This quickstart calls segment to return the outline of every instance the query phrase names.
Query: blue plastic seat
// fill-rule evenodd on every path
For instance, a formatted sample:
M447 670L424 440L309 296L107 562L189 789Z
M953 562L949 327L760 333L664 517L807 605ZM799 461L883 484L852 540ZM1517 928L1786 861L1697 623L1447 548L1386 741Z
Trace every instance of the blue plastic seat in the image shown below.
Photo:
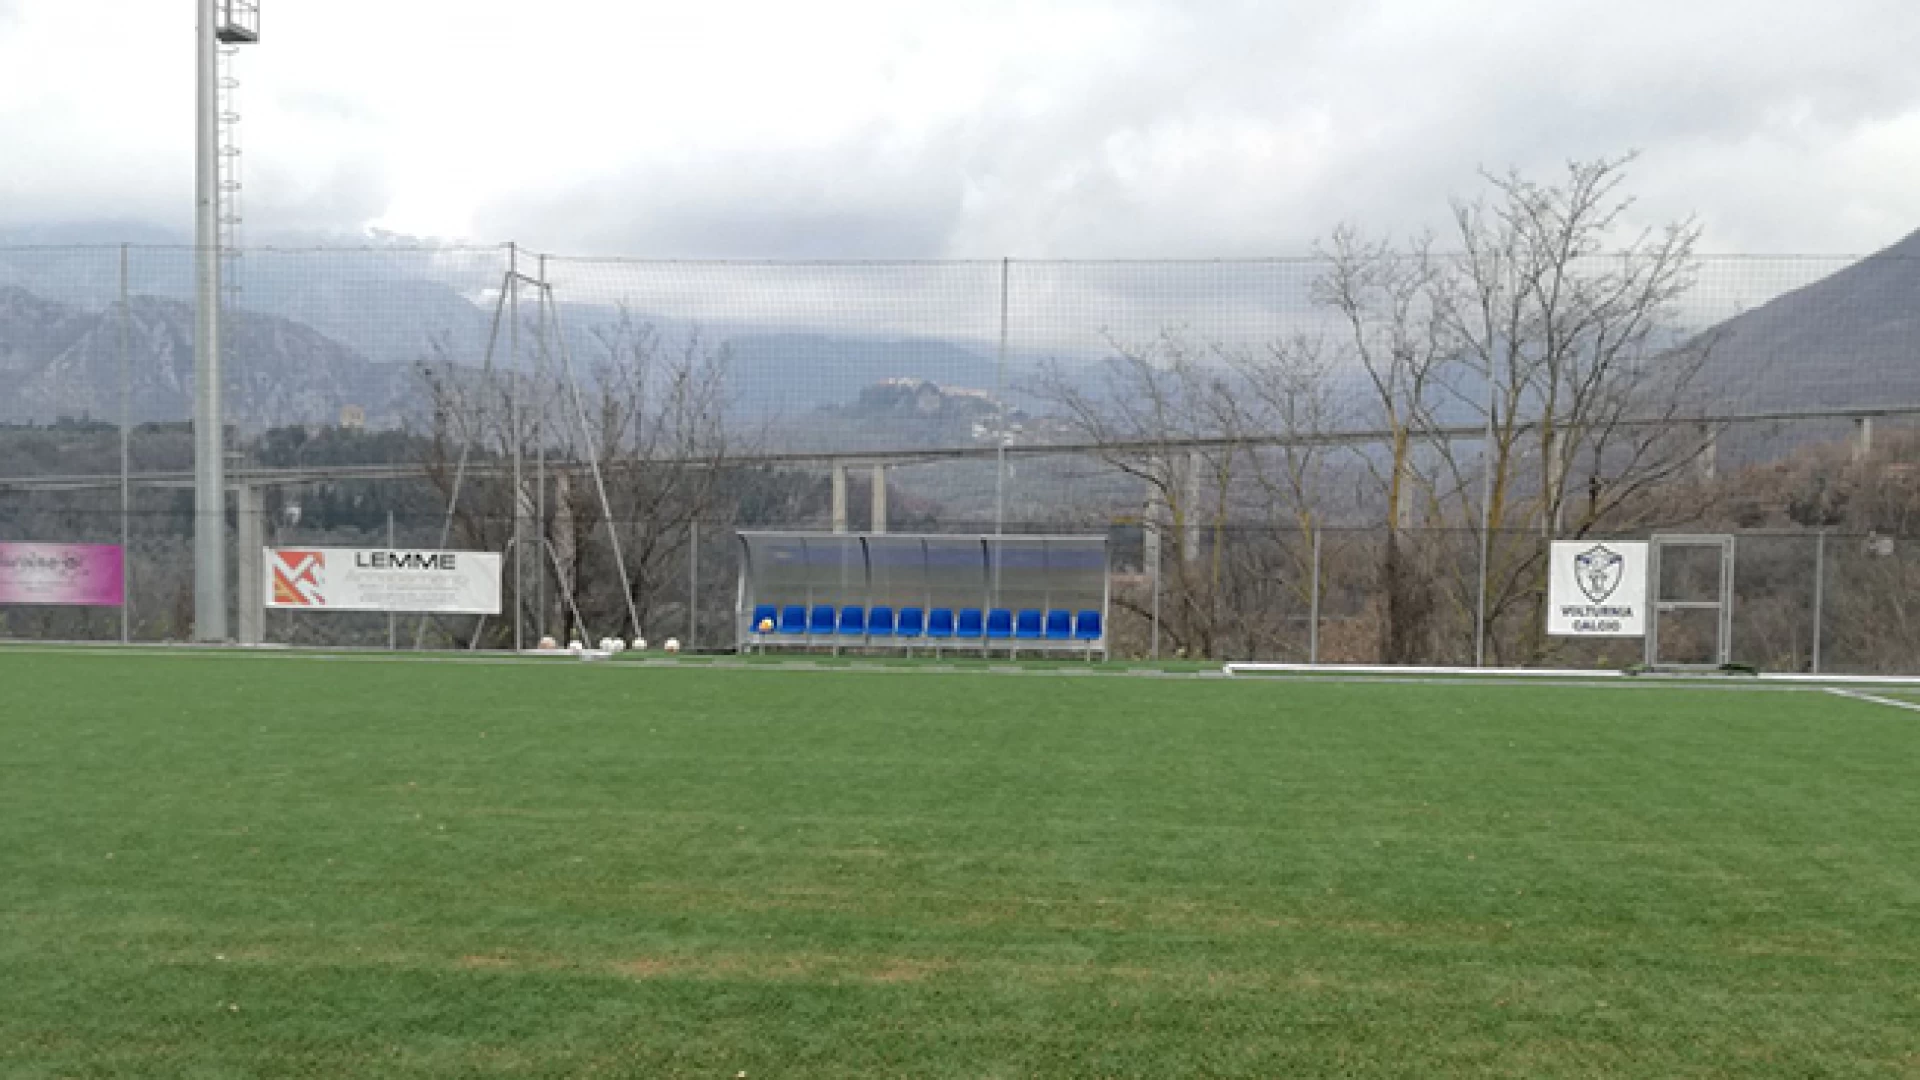
M867 620L867 631L870 636L878 637L894 635L894 616L891 606L874 606L869 610Z
M956 638L977 640L983 638L983 617L981 609L965 608L958 612L955 634Z
M755 634L772 632L778 621L778 610L775 605L767 604L756 605L751 618L750 627ZM768 630L761 630L763 625L768 626Z
M816 605L813 609L807 632L812 635L832 635L835 630L835 609L830 605Z
M1013 636L1017 639L1026 640L1039 640L1042 636L1042 613L1036 609L1023 609L1018 614L1015 621Z
M788 605L782 609L778 632L789 635L798 635L806 633L806 608L801 605Z
M1013 615L1008 609L993 609L988 612L986 626L986 638L997 640L1013 637Z
M1044 636L1049 641L1064 641L1071 640L1073 636L1072 613L1065 610L1051 610L1046 613Z
M951 638L955 636L954 614L951 608L934 608L929 614L926 634L928 638L940 639Z
M915 638L923 636L925 632L925 621L923 608L911 606L900 608L895 634L904 638Z
M844 636L863 636L866 632L866 614L863 607L856 605L848 605L841 609L839 620L839 633Z
M1096 641L1102 639L1102 617L1100 612L1092 610L1085 610L1078 613L1075 623L1074 637L1083 641Z

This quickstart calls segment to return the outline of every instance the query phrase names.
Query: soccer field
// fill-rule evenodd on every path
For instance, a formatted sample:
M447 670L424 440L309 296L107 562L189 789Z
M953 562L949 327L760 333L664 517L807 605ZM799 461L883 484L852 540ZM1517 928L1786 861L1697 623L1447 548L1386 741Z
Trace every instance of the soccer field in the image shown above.
M1886 1076L1920 1074L1920 713L1804 689L1432 684L712 668L0 649L0 1076L675 1076L709 1077Z

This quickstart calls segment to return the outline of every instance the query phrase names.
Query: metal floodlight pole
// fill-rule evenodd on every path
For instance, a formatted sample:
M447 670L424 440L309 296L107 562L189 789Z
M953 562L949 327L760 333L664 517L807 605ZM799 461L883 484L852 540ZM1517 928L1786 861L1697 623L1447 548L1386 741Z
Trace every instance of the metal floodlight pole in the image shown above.
M198 0L196 166L196 290L194 444L195 472L194 583L194 637L201 641L221 641L227 638L227 573L225 543L225 497L219 333L218 120L216 16L217 0Z

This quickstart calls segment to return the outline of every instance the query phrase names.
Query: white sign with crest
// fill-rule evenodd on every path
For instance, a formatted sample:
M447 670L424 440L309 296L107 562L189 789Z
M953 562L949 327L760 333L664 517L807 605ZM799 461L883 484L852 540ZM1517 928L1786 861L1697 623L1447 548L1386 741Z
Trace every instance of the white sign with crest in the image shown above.
M1646 635L1648 544L1643 542L1559 541L1552 543L1549 590L1548 633L1553 635L1603 637L1638 637Z

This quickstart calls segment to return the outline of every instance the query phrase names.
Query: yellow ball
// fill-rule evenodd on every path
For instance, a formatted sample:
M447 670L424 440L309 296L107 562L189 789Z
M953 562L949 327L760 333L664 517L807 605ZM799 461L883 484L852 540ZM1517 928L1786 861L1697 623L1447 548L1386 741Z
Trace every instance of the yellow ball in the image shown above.
M757 626L760 633L769 633L773 631L774 627L774 621L770 618L762 618Z

